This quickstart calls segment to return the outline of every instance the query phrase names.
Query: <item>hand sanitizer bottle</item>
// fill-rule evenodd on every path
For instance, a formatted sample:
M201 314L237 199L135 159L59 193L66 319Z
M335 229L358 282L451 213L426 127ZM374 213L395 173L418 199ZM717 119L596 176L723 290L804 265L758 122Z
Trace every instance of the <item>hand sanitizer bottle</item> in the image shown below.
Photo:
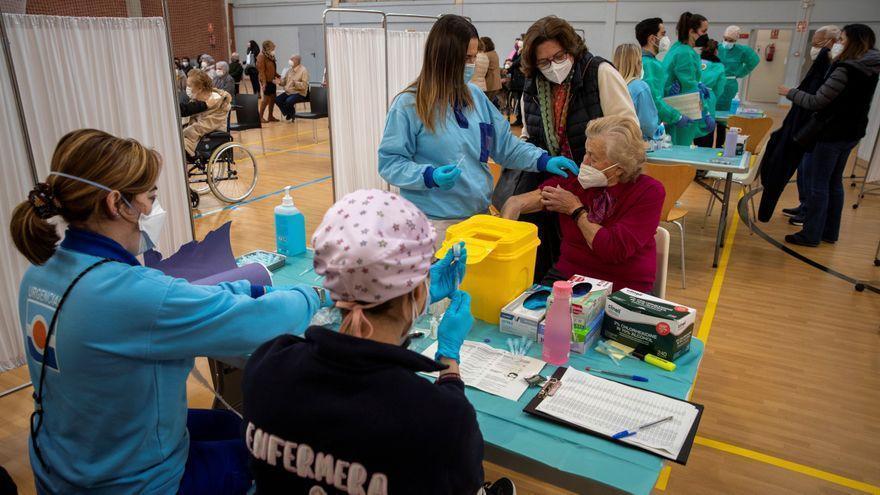
M286 256L291 256L300 254L306 252L306 239L305 220L303 214L295 206L292 198L289 192L291 186L286 186L285 193L281 205L276 206L274 211L275 215L276 245L277 252Z

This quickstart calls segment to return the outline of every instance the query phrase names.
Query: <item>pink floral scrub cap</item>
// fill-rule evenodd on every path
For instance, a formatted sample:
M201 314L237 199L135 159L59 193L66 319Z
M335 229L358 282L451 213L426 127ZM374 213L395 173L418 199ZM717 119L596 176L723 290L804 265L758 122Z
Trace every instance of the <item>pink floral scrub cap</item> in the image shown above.
M334 204L326 214L312 238L315 272L324 277L323 285L340 308L350 311L340 330L361 336L362 312L414 290L426 279L433 258L436 233L426 216L412 203L394 193L373 189L353 191Z

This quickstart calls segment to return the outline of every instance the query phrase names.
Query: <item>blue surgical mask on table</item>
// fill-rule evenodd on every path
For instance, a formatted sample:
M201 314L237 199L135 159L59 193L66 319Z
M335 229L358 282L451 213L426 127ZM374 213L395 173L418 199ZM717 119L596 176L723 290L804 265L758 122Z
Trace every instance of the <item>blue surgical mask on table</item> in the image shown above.
M150 213L146 214L141 213L138 218L138 225L140 233L140 242L137 254L141 254L153 248L158 244L167 213L161 206L157 198L153 203ZM68 174L52 171L49 175L54 175L81 182L112 193L113 189L93 181ZM122 199L131 210L137 211L129 201L123 195Z
M581 166L579 171L578 180L582 187L586 189L597 187L606 187L608 184L608 179L605 175L604 172L619 165L615 164L600 170L588 165Z
M465 64L464 71L464 79L465 83L468 83L471 79L474 73L475 69L475 64Z

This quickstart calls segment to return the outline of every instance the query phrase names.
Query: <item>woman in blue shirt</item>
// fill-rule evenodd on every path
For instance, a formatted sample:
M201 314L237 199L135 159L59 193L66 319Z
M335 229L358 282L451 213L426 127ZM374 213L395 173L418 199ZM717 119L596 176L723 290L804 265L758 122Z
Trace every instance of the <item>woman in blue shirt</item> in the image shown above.
M426 43L424 62L419 76L410 87L397 96L387 116L383 138L379 148L379 174L389 183L400 188L402 195L422 210L437 228L438 242L442 242L446 227L470 216L487 211L494 181L487 165L490 156L503 167L533 171L547 171L566 177L568 173L578 174L578 167L570 158L549 156L546 151L520 140L511 133L509 123L478 87L467 83L473 73L479 42L477 30L466 18L455 15L444 15L433 25Z
M53 155L50 175L14 211L10 226L15 246L32 263L21 283L19 310L36 405L31 427L30 458L38 493L154 493L158 494L245 493L251 484L238 418L226 411L187 411L186 382L196 356L244 356L280 333L303 333L320 304L319 292L306 285L277 291L243 281L199 287L140 265L135 256L156 243L165 215L158 202L156 184L161 168L159 155L132 139L121 139L101 131L83 128L62 137ZM70 225L61 244L50 218L59 216Z
M643 79L642 51L640 47L634 44L621 44L615 49L613 63L627 84L627 88L633 101L642 133L642 137L646 140L654 139L659 124L659 118L657 109L649 86Z

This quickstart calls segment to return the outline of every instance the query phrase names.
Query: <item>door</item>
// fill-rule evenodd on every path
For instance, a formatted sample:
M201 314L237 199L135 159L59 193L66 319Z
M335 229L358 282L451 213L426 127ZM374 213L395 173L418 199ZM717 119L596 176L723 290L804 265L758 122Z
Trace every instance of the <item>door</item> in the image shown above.
M322 27L318 26L300 26L298 29L299 51L302 58L302 63L308 71L311 82L321 82L325 63L325 50Z
M793 32L789 29L760 29L752 32L755 38L754 48L760 59L759 63L749 77L748 84L748 100L753 102L772 103L778 102L779 98L777 91L778 86L784 83L786 65Z

